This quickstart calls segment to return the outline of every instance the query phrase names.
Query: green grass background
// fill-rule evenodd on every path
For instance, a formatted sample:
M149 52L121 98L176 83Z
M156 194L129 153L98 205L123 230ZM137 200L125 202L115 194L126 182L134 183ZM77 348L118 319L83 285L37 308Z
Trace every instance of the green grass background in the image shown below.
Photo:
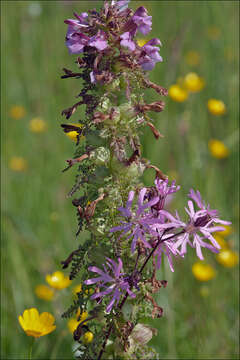
M37 307L40 312L49 311L55 315L57 328L53 333L38 340L33 347L33 359L72 359L72 337L60 315L71 302L71 288L59 292L57 299L50 303L37 299L33 291L37 284L43 283L46 274L60 269L60 263L78 244L79 240L75 239L76 221L74 209L66 196L74 179L74 172L60 173L65 165L64 161L73 155L74 145L63 133L59 125L64 121L60 112L74 103L74 96L81 90L78 81L61 80L62 67L75 69L75 56L70 56L64 44L66 26L63 22L65 18L71 18L73 11L80 12L101 5L102 1L46 1L38 2L42 10L40 16L31 16L28 8L36 2L26 1L2 1L1 47L2 103L1 115L2 127L2 202L1 283L2 287L1 308L2 359L26 359L31 340L21 329L17 318L26 308ZM164 61L156 66L149 78L167 88L180 77L194 70L206 80L206 86L200 93L192 94L188 100L181 104L167 98L165 112L154 116L158 128L166 137L156 142L148 128L143 135L144 155L173 179L171 174L176 173L181 190L172 204L182 210L186 202L186 196L190 187L198 188L212 207L220 210L221 217L232 221L234 230L229 239L234 249L238 249L239 204L238 199L238 122L239 94L238 19L239 3L234 1L132 1L131 6L145 5L153 18L153 30L150 36L160 38L163 44L161 51ZM216 262L214 255L205 253L206 259L217 271L217 277L205 284L200 283L192 276L191 265L198 259L190 250L185 259L176 263L174 275L164 266L159 276L169 281L168 287L157 295L158 302L165 310L164 318L150 321L158 330L158 336L151 341L163 359L238 359L238 305L239 297L238 274L236 268L226 269ZM209 154L207 145L210 138L216 138L226 142L230 149L230 156L224 160L215 159ZM206 103L209 98L222 99L226 104L227 112L224 116L216 117L208 113ZM23 156L28 162L28 169L20 174L10 170L8 164L11 156ZM47 121L48 131L40 134L29 132L29 120L37 115ZM189 50L197 50L202 58L197 67L188 66L184 58ZM13 120L8 113L13 105L23 105L27 113L23 119ZM220 30L220 38L213 40L208 37L208 28L213 26ZM144 178L147 185L152 184L154 173L150 171ZM209 297L201 297L200 290L203 285L208 288ZM78 112L71 120L76 121L84 115ZM51 221L52 212L58 213L58 220ZM149 92L149 101L158 98Z

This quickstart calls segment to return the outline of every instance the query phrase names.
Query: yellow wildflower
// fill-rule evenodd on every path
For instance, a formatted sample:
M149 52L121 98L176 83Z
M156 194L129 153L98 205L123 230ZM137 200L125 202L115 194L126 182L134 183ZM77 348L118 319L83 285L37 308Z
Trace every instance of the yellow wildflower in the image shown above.
M16 106L12 106L10 110L10 115L12 118L17 120L23 118L25 116L26 112L24 107L20 105L14 105Z
M45 285L37 285L35 289L35 293L38 298L49 301L52 300L52 299L54 295L54 291L52 289Z
M186 75L184 79L184 85L188 91L193 92L198 92L202 90L205 84L204 80L195 73L193 72L191 72Z
M188 97L188 92L177 84L173 84L169 89L169 95L174 101L179 102L184 102Z
M39 311L35 308L31 308L24 311L23 314L18 317L19 322L21 326L25 332L28 336L32 336L36 338L46 335L50 333L55 330L56 326L54 324L55 319L54 316L47 312L44 312L39 315Z
M137 44L141 47L145 45L148 41L148 39L138 39L137 42Z
M223 249L225 250L218 252L220 253L216 255L216 258L219 263L225 267L233 267L238 264L239 258L237 252L233 251L229 249Z
M222 236L221 236L217 234L216 235L215 233L214 238L220 246L222 250L223 249L227 249L228 248L228 244L227 243ZM220 235L220 232L219 233Z
M82 285L80 284L78 285L77 285L73 288L73 292L75 295L80 292L82 291Z
M27 168L27 161L22 157L15 156L11 158L9 162L9 168L14 171L21 172L26 170Z
M77 131L73 130L71 131L65 131L66 136L68 136L71 140L76 141L77 141L79 134ZM82 124L76 123L77 124L70 123L72 124L68 124L76 127L79 127L80 129L84 126ZM80 140L82 140L86 137L82 135L80 136Z
M75 319L76 318L72 318L68 321L67 325L70 332L73 333L76 329L80 322Z
M196 279L200 281L208 281L212 279L216 276L216 272L214 268L210 265L199 262L197 262L193 264L192 268L192 272Z
M40 133L46 131L47 127L47 126L46 122L42 119L38 117L31 119L29 123L29 127L30 131L34 132L35 133Z
M93 338L94 337L92 332L88 331L83 335L82 341L84 344L88 344L92 342Z
M226 237L230 235L230 233L231 235L233 231L232 226L228 225L224 225L220 224L218 225L221 226L225 228L225 230L218 233L220 236Z
M209 150L212 156L216 158L221 159L225 158L229 156L229 152L228 148L224 145L224 143L219 140L215 139L211 139L210 141L209 139L208 146Z
M216 26L210 26L207 30L208 37L213 40L216 40L220 37L221 33L220 27L219 29L217 26Z
M76 319L79 321L83 321L88 317L88 313L87 311L83 311L81 314L80 309L81 308L79 308L76 314Z
M49 285L54 288L60 290L65 288L69 286L71 282L72 281L68 278L70 277L65 277L63 272L59 271L57 271L52 274L47 274L46 276L46 280Z
M190 65L193 66L195 66L199 64L200 60L200 56L198 52L193 50L192 51L188 51L185 57L186 62Z
M50 220L54 222L58 221L59 217L59 214L56 212L52 212L50 215Z
M226 107L223 101L215 99L209 99L207 104L209 112L212 114L217 116L225 114L226 110Z

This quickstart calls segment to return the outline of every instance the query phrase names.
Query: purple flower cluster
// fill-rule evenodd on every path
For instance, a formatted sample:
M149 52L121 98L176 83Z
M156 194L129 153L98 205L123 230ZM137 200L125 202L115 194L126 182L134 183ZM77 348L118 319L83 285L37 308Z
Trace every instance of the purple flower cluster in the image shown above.
M137 242L141 242L146 248L154 248L158 241L159 244L153 254L157 256L157 267L159 268L163 254L166 254L171 269L173 272L172 255L176 256L179 255L183 257L187 250L187 244L196 249L197 256L203 261L202 248L206 248L214 252L218 252L219 245L212 235L213 232L221 231L225 229L217 224L221 224L226 225L231 223L218 218L218 211L210 209L209 205L206 206L202 200L199 191L190 190L189 197L195 201L200 210L195 211L194 206L192 201L188 201L188 208L185 209L189 217L188 223L181 221L177 212L175 217L168 211L164 209L165 202L168 195L170 195L179 190L180 187L175 185L174 181L170 186L167 180L156 179L155 181L154 196L147 194L147 189L143 188L140 192L137 206L133 207L134 192L130 190L126 207L117 208L126 221L120 221L120 225L112 228L109 232L122 232L121 237L126 236L126 240L132 239L131 248L131 252L135 251ZM209 240L210 243L203 241L205 239Z
M162 61L162 58L159 53L159 47L161 43L159 39L155 38L149 41L142 47L138 47L134 39L135 36L138 31L144 35L148 34L151 30L152 26L152 17L148 15L147 10L142 6L137 9L133 15L129 15L131 12L126 12L127 10L129 0L121 0L120 2L112 1L110 6L108 3L103 4L105 12L111 8L114 14L113 18L117 25L114 28L119 29L115 34L112 30L112 39L108 38L108 25L100 21L84 12L79 15L74 12L75 19L68 19L64 21L68 26L66 37L66 45L71 54L79 54L85 52L88 46L94 48L100 52L104 51L119 44L120 47L125 47L136 56L138 62L141 66L143 70L152 70L157 62ZM94 72L91 72L91 82L97 82L94 76ZM111 43L114 38L114 44Z
M109 258L106 258L106 264L103 264L104 271L95 266L89 267L89 271L99 274L100 276L95 278L89 279L84 282L87 285L98 284L99 288L102 288L103 290L92 295L90 299L95 299L99 301L106 295L112 294L112 298L107 306L106 311L109 312L113 309L114 303L119 304L120 297L123 293L127 292L132 299L136 296L130 289L129 283L124 276L123 269L123 265L122 260L118 257L118 263Z

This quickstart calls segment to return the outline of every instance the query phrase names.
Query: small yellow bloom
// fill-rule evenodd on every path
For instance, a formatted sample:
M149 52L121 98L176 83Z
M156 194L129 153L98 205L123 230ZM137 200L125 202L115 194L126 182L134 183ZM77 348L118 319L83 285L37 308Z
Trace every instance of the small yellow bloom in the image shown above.
M88 331L83 335L82 341L84 344L88 344L92 342L93 338L94 337L92 332Z
M26 170L27 168L27 162L23 157L19 157L15 156L11 158L9 162L9 168L14 171L21 172Z
M73 288L73 292L75 295L80 292L82 291L82 285L80 284L78 285L77 285Z
M52 212L50 215L50 220L54 222L58 221L59 219L59 214L56 212Z
M83 311L80 316L80 308L79 308L76 314L76 319L79 321L83 321L88 317L88 313L87 311Z
M66 136L68 136L71 140L76 141L77 141L78 137L81 139L79 140L83 140L85 137L86 136L82 135L79 137L79 134L77 131L74 130L72 131L65 132ZM82 124L76 123L77 124L70 123L72 124L68 124L76 127L79 127L80 129L84 126Z
M187 63L192 66L195 66L199 64L200 62L200 56L198 52L193 50L192 51L188 51L185 58Z
M67 287L71 284L71 279L70 281L69 277L65 277L63 272L59 271L57 271L52 274L50 274L46 275L46 280L49 285L54 288L59 290L63 289Z
M220 27L219 29L217 26L216 26L210 26L207 30L208 37L213 40L216 40L220 37L221 33Z
M34 132L35 133L40 133L46 131L47 127L47 126L46 122L42 119L38 117L31 119L29 123L29 127L30 131Z
M200 281L208 281L212 279L216 276L216 272L214 268L210 265L199 262L197 262L193 264L192 268L192 272L196 279Z
M239 258L237 253L236 252L229 249L223 249L225 250L218 252L220 253L216 255L216 258L219 263L225 267L233 267L238 264Z
M205 84L204 80L195 73L193 72L191 72L186 75L184 79L184 85L188 91L193 92L198 92L202 90Z
M76 329L80 322L81 321L77 321L75 318L71 318L68 322L67 325L70 332L73 333Z
M137 42L137 44L141 47L145 45L148 41L148 39L138 39Z
M232 234L233 231L232 226L228 225L224 225L220 224L218 225L221 226L225 228L225 230L217 233L220 234L218 235L225 237L230 236L228 235Z
M37 285L35 289L35 293L38 298L49 301L52 300L52 299L54 295L54 291L52 289L45 285Z
M25 116L26 112L24 107L20 105L16 105L12 107L11 107L10 111L10 115L12 118L17 120L23 118Z
M36 338L46 335L50 333L55 330L56 326L54 324L55 319L54 316L47 312L44 312L39 315L39 311L35 308L31 308L24 311L23 314L18 317L19 322L21 326L25 332L28 336L32 336Z
M225 249L229 248L228 247L228 244L227 243L222 236L218 235L219 234L221 233L219 232L220 233L216 234L215 233L214 238L220 246L222 250Z
M224 145L224 143L219 140L215 139L211 139L210 141L209 139L208 146L209 150L212 156L216 158L221 159L225 158L229 156L229 152L228 148Z
M174 101L179 102L184 102L188 97L188 93L185 89L181 88L178 84L173 84L169 89L169 95Z
M226 107L223 101L215 99L209 99L207 104L209 112L212 114L217 116L225 114L226 110Z

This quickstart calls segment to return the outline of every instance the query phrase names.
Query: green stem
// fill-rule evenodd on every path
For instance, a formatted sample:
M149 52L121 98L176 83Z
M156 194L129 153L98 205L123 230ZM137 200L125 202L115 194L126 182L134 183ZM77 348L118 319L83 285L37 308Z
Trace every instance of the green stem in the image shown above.
M30 345L29 354L29 360L32 360L32 353L33 345L35 341L35 340L34 336Z

